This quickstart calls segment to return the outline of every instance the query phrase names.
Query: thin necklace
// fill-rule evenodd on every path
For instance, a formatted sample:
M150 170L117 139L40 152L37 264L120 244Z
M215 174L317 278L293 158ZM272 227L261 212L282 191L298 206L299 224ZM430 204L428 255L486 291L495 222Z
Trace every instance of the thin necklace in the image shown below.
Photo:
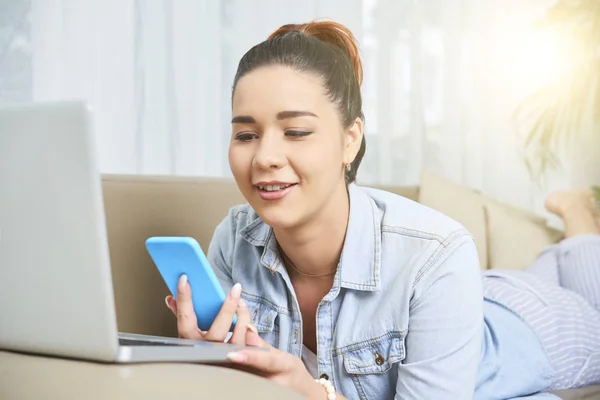
M333 275L336 273L337 269L331 272L324 273L320 274L311 274L300 271L290 259L280 246L278 246L279 252L282 258L283 263L286 267L290 267L295 271L300 274L304 276L316 278L314 277L320 277Z

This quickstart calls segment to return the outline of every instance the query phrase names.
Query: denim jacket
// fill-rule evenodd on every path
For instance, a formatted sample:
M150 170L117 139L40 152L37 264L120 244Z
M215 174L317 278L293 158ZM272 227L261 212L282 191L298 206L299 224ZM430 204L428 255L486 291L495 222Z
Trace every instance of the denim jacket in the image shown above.
M386 192L349 184L350 214L344 246L332 288L317 307L317 349L319 374L330 379L338 392L352 399L473 399L484 333L481 275L474 240L467 230L454 220L411 200ZM278 254L274 233L247 204L233 208L216 230L207 255L225 290L240 281L244 297L260 335L270 344L299 357L302 353L302 319L293 286Z

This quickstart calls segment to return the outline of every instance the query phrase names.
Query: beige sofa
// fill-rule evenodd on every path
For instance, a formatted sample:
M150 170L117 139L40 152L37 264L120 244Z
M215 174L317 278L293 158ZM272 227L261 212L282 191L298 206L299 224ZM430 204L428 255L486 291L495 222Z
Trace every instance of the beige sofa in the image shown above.
M177 335L172 314L164 305L164 298L169 292L144 248L144 241L151 235L176 235L191 236L197 239L203 249L207 249L215 227L223 218L231 206L245 201L233 181L225 179L121 176L105 176L103 182L108 234L119 329L123 331L163 335ZM464 224L475 236L482 269L495 268L525 268L542 248L559 240L562 234L546 227L542 219L511 207L494 202L474 192L428 173L423 173L421 187L380 187L440 210Z
M102 180L119 331L171 336L176 336L175 320L163 302L168 291L144 248L144 239L156 235L182 235L195 237L204 249L208 247L214 228L232 206L244 201L233 181L225 179L124 176L105 175ZM0 352L0 399L48 398L78 398L99 399L183 397L190 398L295 398L293 393L256 377L233 370L211 366L174 364L127 366L108 366L82 362ZM547 227L543 219L491 200L486 197L428 173L423 173L420 187L381 187L442 211L465 225L476 238L482 268L525 268L542 248L559 240L561 233ZM559 394L566 399L600 398L600 388L590 388ZM31 385L33 381L38 382L37 388Z

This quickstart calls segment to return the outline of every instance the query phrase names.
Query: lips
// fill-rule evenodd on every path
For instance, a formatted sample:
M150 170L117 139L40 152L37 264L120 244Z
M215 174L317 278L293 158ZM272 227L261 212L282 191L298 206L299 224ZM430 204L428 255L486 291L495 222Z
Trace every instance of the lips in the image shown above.
M260 197L264 200L269 201L273 201L282 199L291 193L295 188L298 185L294 183L270 182L261 182L255 185L255 186Z

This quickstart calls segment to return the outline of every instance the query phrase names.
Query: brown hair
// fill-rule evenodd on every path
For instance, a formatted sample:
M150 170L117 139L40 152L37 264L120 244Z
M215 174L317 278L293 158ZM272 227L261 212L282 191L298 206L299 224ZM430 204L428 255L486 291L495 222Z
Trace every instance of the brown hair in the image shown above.
M302 24L290 24L282 26L270 35L267 40L251 48L241 59L234 79L232 95L240 78L259 67L276 64L289 66L298 70L316 74L324 80L324 85L331 100L339 109L343 127L348 128L358 117L364 121L360 88L363 78L362 65L356 40L351 32L344 26L338 23L329 21L318 21ZM363 136L359 152L351 164L351 170L346 172L347 183L353 182L366 149L366 142Z

